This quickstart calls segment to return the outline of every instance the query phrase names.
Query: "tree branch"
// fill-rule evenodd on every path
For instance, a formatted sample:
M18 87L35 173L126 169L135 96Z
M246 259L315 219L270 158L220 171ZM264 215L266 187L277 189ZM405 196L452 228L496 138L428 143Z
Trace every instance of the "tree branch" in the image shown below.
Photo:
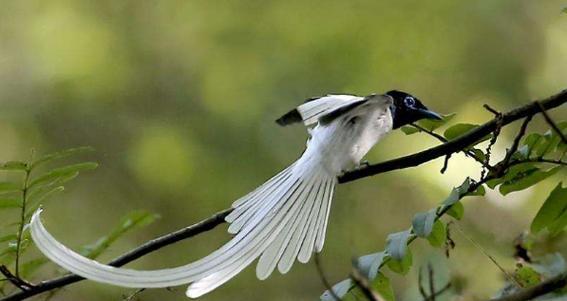
M547 113L544 107L538 102L536 102L537 105L540 110L546 121L559 136L561 139L563 143L567 144L567 139L565 136L556 124Z
M455 139L443 144L414 154L361 168L344 174L339 179L339 183L344 183L370 176L394 170L418 166L428 161L460 151L471 144L494 131L497 127L497 120L494 119ZM124 265L156 250L184 239L189 238L210 230L225 222L224 218L233 210L231 208L218 212L209 218L191 226L184 228L149 241L142 245L112 260L109 264L116 267ZM540 106L545 110L553 109L567 102L567 90L565 90L538 103L534 102L513 110L502 115L502 126L512 122L541 112ZM22 300L56 288L60 288L85 279L75 274L68 274L57 278L39 283L29 290L20 291L0 299L0 301L9 301ZM476 189L483 181L471 185L471 189ZM445 208L438 215L444 214L449 208Z
M385 172L417 166L440 157L460 151L468 146L488 135L496 129L498 120L495 118L488 122L455 139L440 145L417 153L380 163L366 166L346 173L339 177L339 183L346 183ZM544 110L549 110L557 107L567 102L567 90L564 90L559 93L539 102L536 101L502 114L501 121L503 126L518 120L541 112L538 102Z
M564 272L543 282L535 286L521 290L515 293L499 298L489 300L491 301L523 301L530 300L562 288L567 286L567 272Z
M109 265L119 267L164 247L184 239L189 238L210 230L225 222L224 218L234 209L230 208L216 213L210 217L202 221L195 224L164 235L155 239L151 240L136 248L124 254L109 262ZM41 282L26 290L20 291L0 299L0 301L9 301L22 300L41 293L57 288L63 287L68 285L86 279L82 277L74 274L69 274L50 280Z
M322 266L320 262L320 258L319 253L315 252L314 255L314 262L316 266L316 269L322 282L324 286L329 292L329 293L335 301L341 301L341 299L335 292L329 282L323 270Z

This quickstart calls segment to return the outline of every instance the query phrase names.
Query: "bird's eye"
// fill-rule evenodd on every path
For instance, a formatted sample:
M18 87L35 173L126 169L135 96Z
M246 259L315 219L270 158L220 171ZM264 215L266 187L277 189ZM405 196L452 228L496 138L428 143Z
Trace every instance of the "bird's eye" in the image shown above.
M413 107L415 104L415 99L413 97L409 96L404 99L404 101L405 105L411 107Z

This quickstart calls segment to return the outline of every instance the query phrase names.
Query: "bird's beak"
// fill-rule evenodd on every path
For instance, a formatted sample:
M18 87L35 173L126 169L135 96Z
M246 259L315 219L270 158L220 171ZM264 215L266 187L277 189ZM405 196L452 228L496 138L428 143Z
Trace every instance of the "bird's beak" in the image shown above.
M437 113L434 112L426 109L419 109L418 112L421 118L432 119L437 120L441 120L443 119L442 116Z

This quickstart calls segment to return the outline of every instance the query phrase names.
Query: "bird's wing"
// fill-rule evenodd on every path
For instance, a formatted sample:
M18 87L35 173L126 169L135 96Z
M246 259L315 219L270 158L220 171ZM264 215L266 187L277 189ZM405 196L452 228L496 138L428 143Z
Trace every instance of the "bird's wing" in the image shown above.
M361 103L366 101L366 98L352 95L329 95L310 99L301 105L285 114L275 121L280 125L284 126L298 122L303 122L305 126L309 126L318 122L321 117L341 109L342 108L347 108L356 103Z

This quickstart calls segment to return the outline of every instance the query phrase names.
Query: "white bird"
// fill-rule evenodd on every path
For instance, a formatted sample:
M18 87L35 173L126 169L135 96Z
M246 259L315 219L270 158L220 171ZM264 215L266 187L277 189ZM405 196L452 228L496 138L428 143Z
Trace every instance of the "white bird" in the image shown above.
M439 115L429 110L415 97L404 92L394 90L381 95L374 94L364 97L349 95L330 95L311 99L281 117L276 122L282 126L302 121L309 129L310 138L305 151L298 160L256 189L232 204L233 210L225 219L230 224L228 232L235 235L230 241L209 255L194 262L174 268L151 270L136 270L109 266L87 258L71 250L56 240L45 228L40 219L40 209L33 215L30 226L32 238L41 252L58 265L87 279L119 286L135 288L156 288L190 284L187 290L187 296L195 298L207 293L225 283L258 258L256 272L258 279L265 279L277 268L282 273L288 273L296 259L303 263L308 262L313 252L320 252L323 247L331 202L338 175L359 164L368 151L386 134L396 128L423 118L441 119Z

